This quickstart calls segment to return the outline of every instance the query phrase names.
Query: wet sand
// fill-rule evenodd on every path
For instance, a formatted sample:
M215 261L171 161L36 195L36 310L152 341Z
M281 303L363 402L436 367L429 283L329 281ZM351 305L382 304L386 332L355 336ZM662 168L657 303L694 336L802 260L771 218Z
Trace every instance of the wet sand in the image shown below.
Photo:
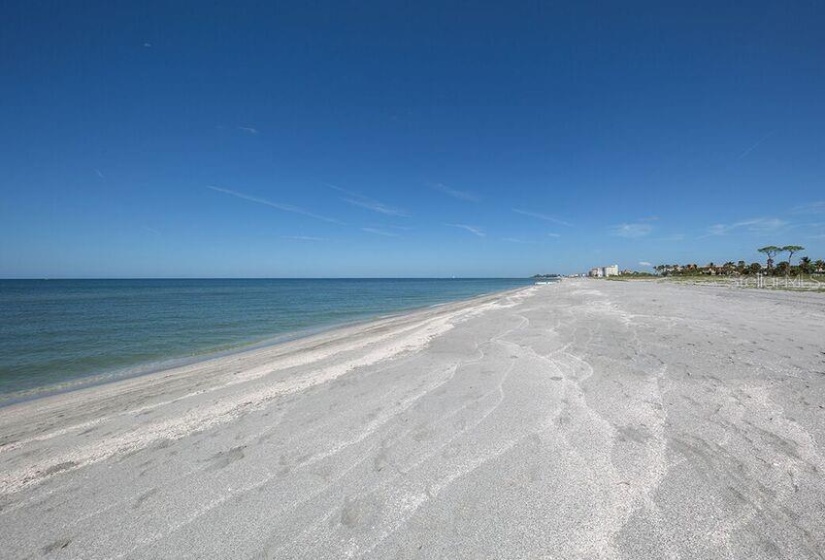
M572 280L440 307L168 371L0 408L0 558L25 558L825 558L825 299L822 295L634 282Z

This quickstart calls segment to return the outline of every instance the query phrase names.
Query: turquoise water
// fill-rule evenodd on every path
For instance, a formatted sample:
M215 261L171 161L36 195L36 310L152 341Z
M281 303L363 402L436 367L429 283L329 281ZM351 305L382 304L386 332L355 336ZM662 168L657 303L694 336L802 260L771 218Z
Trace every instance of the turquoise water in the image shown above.
M529 279L289 279L211 280L0 280L0 404L82 385L143 373L249 345L275 341L340 324L531 284Z

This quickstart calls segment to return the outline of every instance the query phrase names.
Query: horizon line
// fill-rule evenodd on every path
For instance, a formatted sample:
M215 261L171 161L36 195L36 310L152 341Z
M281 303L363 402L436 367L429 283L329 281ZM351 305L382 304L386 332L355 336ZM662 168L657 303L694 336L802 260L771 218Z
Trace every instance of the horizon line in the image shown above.
M190 276L153 276L149 277L0 277L0 281L73 281L86 280L90 281L137 280L497 280L528 279L532 276L314 276L310 277L288 276L277 277L273 276L229 276L225 277L219 276L210 277Z

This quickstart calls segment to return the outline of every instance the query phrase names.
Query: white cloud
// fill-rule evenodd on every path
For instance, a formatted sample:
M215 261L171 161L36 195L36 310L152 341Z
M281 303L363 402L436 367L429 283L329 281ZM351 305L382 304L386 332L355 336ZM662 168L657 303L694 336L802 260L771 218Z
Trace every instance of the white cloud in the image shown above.
M346 202L352 205L364 208L372 211L391 216L408 217L408 214L402 210L391 207L378 202L365 199L341 198Z
M793 213L798 214L818 214L825 213L825 201L817 201L797 206L792 211Z
M441 183L430 184L433 189L437 190L454 198L471 202L479 202L479 197L471 192L454 189Z
M389 237L399 237L397 233L390 232L376 228L369 227L365 227L360 229L365 232L377 235Z
M612 229L612 235L627 238L640 238L649 235L653 230L653 226L647 223L624 223L616 226Z
M520 244L533 244L533 242L517 238L507 237L509 238L504 238L501 240L508 242Z
M206 188L222 193L231 195L241 199L272 207L282 211L293 213L309 217L330 223L344 225L343 223L335 219L316 214L299 207L291 205L272 202L265 199L249 195L228 189L214 186L207 186Z
M709 227L707 231L708 235L724 235L740 229L755 233L767 233L776 231L788 225L787 222L778 218L756 218L728 224L716 224Z
M463 229L479 237L485 237L486 235L480 227L476 226L469 225L463 224L444 224L451 227Z
M410 217L405 211L385 204L376 200L346 189L327 183L325 184L329 187L348 196L342 198L342 200L352 205L360 207L379 213L386 215L402 217Z
M766 219L754 220L747 224L749 231L772 231L780 229L788 225L788 222L777 218Z
M512 209L513 212L524 215L551 222L569 227L572 227L572 224L554 217L545 214L517 209Z
M546 236L556 238L560 238L562 235L558 233L551 232L546 234L548 235Z
M762 137L749 147L744 150L738 157L737 159L742 159L749 155L750 153L760 145L768 138L773 135L775 131L772 131Z
M237 129L253 135L257 135L259 131L256 128L252 127L242 126L238 126Z
M645 266L648 267L652 266L652 263L645 261L640 261L637 263L641 266Z
M309 236L299 235L293 235L289 236L282 236L283 239L287 239L299 241L306 241L317 242L324 241L327 239L320 237Z

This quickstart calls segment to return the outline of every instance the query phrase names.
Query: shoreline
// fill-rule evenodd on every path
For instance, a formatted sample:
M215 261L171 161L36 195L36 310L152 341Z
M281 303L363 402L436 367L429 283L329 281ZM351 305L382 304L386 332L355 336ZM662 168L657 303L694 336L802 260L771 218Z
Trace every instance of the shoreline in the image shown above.
M31 388L0 394L0 409L17 404L57 395L88 389L135 378L151 375L237 354L271 347L349 327L355 327L386 318L392 318L415 312L450 304L471 301L475 299L523 289L527 286L491 292L460 299L400 309L384 313L370 314L341 322L334 322L283 333L277 336L237 343L223 349L206 351L198 354L165 358L98 372L92 372L56 383L51 383Z
M816 294L788 294L582 279L514 290L353 326L264 349L0 409L0 537L10 558L42 555L71 558L443 558L537 557L658 558L821 558L825 537L821 522L825 493L825 298Z
M228 422L240 412L247 412L257 405L282 395L301 391L319 383L326 383L356 367L363 367L419 348L445 328L445 322L467 313L479 313L478 309L502 298L513 297L532 288L528 286L447 303L436 304L407 312L335 327L310 335L256 348L244 348L227 354L161 370L48 395L0 407L0 427L5 427L9 418L32 412L41 417L91 404L99 406L128 394L138 392L150 393L156 402L149 404L142 401L136 409L129 403L115 415L141 415L153 409L195 396L257 381L276 372L284 374L274 387L268 387L261 392L243 393L253 401L237 396L197 415L183 416L156 429L128 436L86 452L74 452L51 460L49 464L20 473L0 473L0 494L24 487L44 476L94 463L120 452L143 448L155 440L181 437L196 428L212 427ZM426 330L424 337L419 336L401 346L380 349L365 359L357 359L333 364L316 379L290 379L290 372L372 345L380 345L384 330L391 336L410 330ZM55 431L57 435L80 431L101 423L96 410L91 418ZM0 436L0 455L13 450L30 441L42 441L42 436L7 443L8 433ZM59 423L66 422L63 412ZM58 423L43 417L44 422ZM170 399L167 392L175 393Z

